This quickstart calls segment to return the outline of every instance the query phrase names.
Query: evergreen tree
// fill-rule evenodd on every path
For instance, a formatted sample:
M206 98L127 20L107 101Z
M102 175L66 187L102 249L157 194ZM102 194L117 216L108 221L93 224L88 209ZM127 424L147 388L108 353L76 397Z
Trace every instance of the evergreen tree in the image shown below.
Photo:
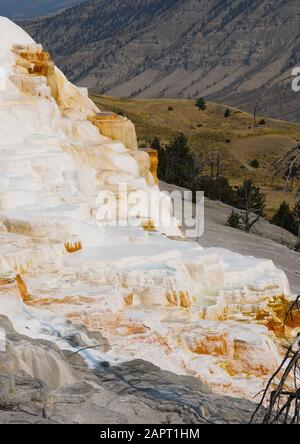
M259 164L258 160L256 159L255 159L250 162L250 166L255 169L258 169L260 165Z
M188 144L188 140L186 136L182 133L181 133L174 137L170 144L166 147L165 154L166 171L165 172L165 180L169 183L184 187L191 187L194 180L195 163L193 156L189 148Z
M251 180L246 179L241 187L237 188L236 193L236 204L239 209L243 210L240 216L242 222L244 226L245 231L249 233L252 228L258 221L262 217L264 212L266 196L260 192L260 188L256 187Z
M280 206L276 213L274 215L271 221L273 224L285 229L291 232L292 233L296 234L296 225L294 217L289 205L285 200Z
M295 233L297 237L297 245L299 245L300 241L300 199L298 199L295 204L293 210L293 214L296 226L296 233Z
M158 150L158 178L161 180L166 181L167 162L167 160L166 149L162 147Z
M231 116L231 110L230 112L229 108L227 108L224 114L224 117L227 118Z
M161 148L161 143L159 138L157 137L155 137L151 143L151 148L153 149L160 150Z
M218 200L225 203L229 205L235 205L236 201L235 190L231 186L227 178L221 175L218 179L206 176L201 176L203 177L198 177L197 182L197 189L203 191L205 196L206 197L212 200Z
M196 105L199 109L200 110L205 111L207 109L207 105L205 99L203 98L199 98L198 100L197 98Z

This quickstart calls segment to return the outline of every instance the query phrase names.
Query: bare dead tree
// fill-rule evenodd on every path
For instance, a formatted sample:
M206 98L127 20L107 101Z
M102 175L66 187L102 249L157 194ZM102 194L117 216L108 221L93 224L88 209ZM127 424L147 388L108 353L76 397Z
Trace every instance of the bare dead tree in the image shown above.
M275 424L300 424L300 332L288 348L284 357L279 367L270 379L262 395L260 402L255 410L251 419L250 423ZM300 296L298 296L294 303L290 307L286 315L284 327L290 318L293 322L293 313L300 310Z
M278 159L272 162L268 171L266 175L271 175L271 179L273 182L277 181L281 178L285 179L285 192L289 191L291 182L292 186L292 192L293 190L294 180L300 177L300 144L298 144Z
M217 180L221 177L224 172L224 159L222 153L219 151L212 151L214 152L210 152L208 156L206 161L210 171L210 177Z

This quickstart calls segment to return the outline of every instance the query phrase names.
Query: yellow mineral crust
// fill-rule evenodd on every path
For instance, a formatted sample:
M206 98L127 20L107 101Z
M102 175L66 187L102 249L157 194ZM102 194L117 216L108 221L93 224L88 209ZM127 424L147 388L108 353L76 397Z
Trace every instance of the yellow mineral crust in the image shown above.
M127 306L129 306L133 305L134 295L132 293L128 294L128 295L124 297L124 301Z
M156 231L156 229L155 224L153 220L149 219L150 220L146 220L142 221L142 225L141 223L142 228L146 231L153 232L151 231Z
M30 300L30 296L28 292L27 286L25 282L20 274L17 274L15 279L19 289L20 294L24 303L28 303Z
M48 71L51 66L53 71L54 64L51 60L50 54L42 50L40 46L37 45L37 47L28 48L20 46L16 46L12 49L17 56L17 65L21 66L27 69L29 74L45 76L46 78L48 75Z
M74 253L79 251L82 250L83 246L81 241L73 243L66 243L64 244L65 248L68 253Z
M256 314L256 320L260 323L266 325L268 329L272 331L279 337L283 337L290 334L292 338L295 333L295 329L300 329L300 312L298 308L289 312L289 308L291 307L291 301L286 298L282 295L273 297L269 300L265 307L260 307Z
M126 318L122 313L118 313L113 317L108 314L104 317L98 313L92 313L81 311L80 312L76 311L77 312L70 312L68 315L68 319L75 323L81 324L93 331L112 331L116 335L127 336L139 335L144 334L149 332L149 328L140 322L133 321Z
M4 277L0 277L0 287L3 291L3 289L9 287L14 284L15 281L13 279Z
M156 183L158 184L159 181L158 176L158 168L159 162L158 155L158 151L154 149L148 148L144 149L144 151L149 155L150 161L150 171Z
M102 135L108 137L113 140L121 141L127 149L132 150L137 150L137 138L136 134L135 127L131 121L125 117L112 113L104 112L102 113L98 113L93 116L89 116L89 120L97 127Z
M166 295L166 299L169 304L177 306L184 308L190 308L192 304L192 302L190 298L189 293L184 291L174 292L169 291Z
M96 113L98 109L88 98L83 96L76 87L67 80L61 71L57 69L48 52L44 51L41 45L33 44L29 45L14 45L12 50L16 57L15 64L15 75L27 74L37 79L44 78L53 98L54 98L63 114L76 111L82 112L88 114L92 112ZM17 84L21 92L29 92L33 95L41 95L38 89L29 86L31 82L25 78L23 80L13 75L10 77L13 83ZM27 81L29 85L26 85Z

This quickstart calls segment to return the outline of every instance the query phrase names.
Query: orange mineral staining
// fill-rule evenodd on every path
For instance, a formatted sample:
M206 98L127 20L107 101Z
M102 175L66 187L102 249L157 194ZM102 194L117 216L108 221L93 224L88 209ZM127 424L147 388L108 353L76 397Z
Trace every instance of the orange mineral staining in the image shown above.
M188 293L183 291L177 292L173 292L169 291L166 295L166 298L168 302L172 305L178 306L184 308L189 308L192 304L190 297Z
M30 296L28 292L27 286L20 274L17 274L15 278L19 291L24 303L28 303L30 300Z
M158 156L158 151L154 149L145 149L150 158L150 171L154 178L157 184L159 182L158 175L158 167L159 163Z
M134 295L131 293L124 297L124 301L127 306L132 306L133 304Z
M72 254L73 253L80 251L83 247L81 242L79 241L80 242L70 243L65 243L64 245L67 252Z
M199 338L195 339L188 344L188 348L193 352L200 355L202 354L207 355L227 356L229 353L229 341L227 332L217 332L213 333L209 333L206 335L200 335Z
M129 119L124 116L118 115L114 113L106 112L100 112L95 115L87 117L99 130L102 135L118 141L122 142L125 147L131 150L136 150L138 146L137 145L137 138L135 128L133 124Z
M277 337L282 337L287 333L286 328L290 328L294 329L300 326L300 312L299 307L289 312L290 304L289 300L286 299L284 295L280 295L272 297L267 305L259 310L256 315L256 320L263 324L267 326L267 328L275 333Z
M14 50L15 54L18 56L17 65L22 66L27 69L28 73L32 75L38 75L47 77L49 69L51 69L54 65L48 52L42 50L39 46L35 47L24 47L15 45Z
M4 287L9 286L15 282L14 280L10 278L6 278L0 277L0 287Z
M154 221L150 219L146 220L144 220L141 225L144 230L150 232L156 231L156 229Z

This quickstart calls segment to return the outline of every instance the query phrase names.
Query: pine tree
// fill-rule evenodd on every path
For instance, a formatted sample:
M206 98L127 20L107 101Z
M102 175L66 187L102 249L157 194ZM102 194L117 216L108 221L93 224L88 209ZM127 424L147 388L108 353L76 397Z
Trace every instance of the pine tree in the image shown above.
M224 114L224 117L227 118L231 116L231 112L229 108L227 108Z
M199 109L200 110L205 111L207 109L207 105L205 99L203 98L199 98L198 100L197 98L196 105Z
M300 242L300 199L298 199L295 204L293 210L293 214L296 226L297 244L298 246Z
M160 150L161 148L161 143L159 138L157 137L155 137L151 143L151 148L153 149Z
M296 234L296 223L292 212L289 205L285 200L280 206L276 213L274 215L271 221L273 224L285 229L289 231L294 234Z
M165 180L169 183L184 187L190 187L194 180L194 176L195 164L193 156L189 148L188 144L188 140L186 136L182 133L181 133L174 137L170 144L166 148L165 153L166 169Z
M166 181L167 164L167 160L166 149L162 147L158 150L158 178L161 180Z
M260 188L256 187L251 180L246 179L241 187L236 190L237 207L242 210L240 217L243 224L246 232L250 232L252 228L264 214L266 196L260 192Z

